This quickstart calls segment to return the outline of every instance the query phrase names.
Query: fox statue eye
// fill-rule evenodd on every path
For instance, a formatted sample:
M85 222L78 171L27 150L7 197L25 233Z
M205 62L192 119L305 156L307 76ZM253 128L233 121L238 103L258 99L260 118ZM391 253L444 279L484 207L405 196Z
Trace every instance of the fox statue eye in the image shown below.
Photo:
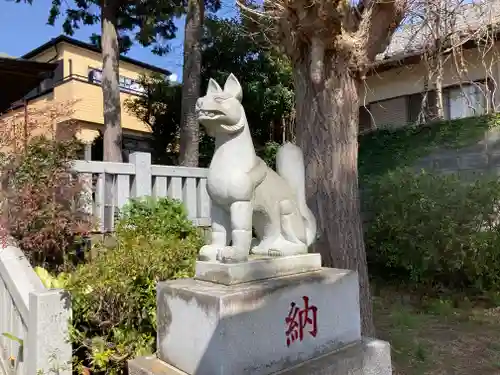
M214 101L218 103L222 103L225 99L225 98L217 96L218 97L214 97Z

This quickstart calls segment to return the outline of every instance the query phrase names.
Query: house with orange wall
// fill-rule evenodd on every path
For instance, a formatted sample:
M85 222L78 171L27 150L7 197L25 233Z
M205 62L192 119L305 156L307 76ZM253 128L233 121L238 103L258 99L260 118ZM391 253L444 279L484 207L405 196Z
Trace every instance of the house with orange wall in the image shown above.
M61 35L36 48L22 56L22 60L57 64L52 77L45 79L27 95L12 103L8 109L4 110L0 117L0 121L8 122L9 118L22 117L24 113L36 112L37 108L41 109L59 103L71 103L71 114L53 124L56 135L63 124L70 124L76 136L86 144L86 158L99 159L98 144L104 129L102 88L100 79L102 63L101 50L95 46L66 36ZM170 71L121 55L119 68L120 84L120 98L122 105L121 119L123 131L123 145L125 159L131 151L150 151L151 131L148 126L128 111L123 102L143 94L143 89L138 83L138 78L143 74L158 73L166 77L170 76ZM90 155L93 145L94 155Z

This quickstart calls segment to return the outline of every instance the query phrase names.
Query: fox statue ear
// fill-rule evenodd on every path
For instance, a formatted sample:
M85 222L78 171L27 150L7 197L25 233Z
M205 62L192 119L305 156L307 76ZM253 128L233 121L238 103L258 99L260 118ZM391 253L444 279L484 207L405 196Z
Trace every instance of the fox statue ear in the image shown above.
M207 94L210 94L219 93L223 91L221 87L219 85L214 79L210 78L208 84L207 90Z
M224 92L230 94L234 97L239 101L241 102L242 98L242 88L239 82L235 76L231 73L227 79L224 86Z

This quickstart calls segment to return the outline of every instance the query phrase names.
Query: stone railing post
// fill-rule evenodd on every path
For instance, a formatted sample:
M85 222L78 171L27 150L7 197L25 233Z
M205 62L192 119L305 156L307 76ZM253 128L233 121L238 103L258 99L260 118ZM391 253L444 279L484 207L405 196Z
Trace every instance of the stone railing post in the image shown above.
M69 293L63 290L55 289L50 290L31 292L29 296L29 311L26 355L27 374L51 374L70 375L72 372L72 348L69 335L69 327L71 315L71 302Z
M131 194L131 198L135 198L152 195L152 182L151 159L151 154L142 152L132 152L129 159L131 163L135 165L135 175L133 179Z

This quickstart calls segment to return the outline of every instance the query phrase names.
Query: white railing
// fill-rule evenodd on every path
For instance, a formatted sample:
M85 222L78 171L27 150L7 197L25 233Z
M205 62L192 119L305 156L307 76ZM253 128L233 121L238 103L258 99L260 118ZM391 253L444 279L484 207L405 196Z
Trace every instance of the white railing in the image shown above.
M151 155L147 153L135 152L130 155L130 163L122 163L91 161L73 161L73 168L84 182L88 204L86 210L98 220L98 231L103 233L113 231L115 218L120 208L131 198L146 196L161 197L170 197L182 201L186 208L190 219L198 226L205 227L210 225L210 200L206 188L207 169L156 165L151 165Z
M71 364L72 348L69 342L68 325L71 314L71 304L67 293L61 290L53 289L46 289L19 248L13 245L1 244L0 249L0 374L15 375L55 374L68 375L72 373Z
M7 244L0 241L0 375L28 375L49 374L70 375L72 349L68 339L68 321L71 316L71 305L69 296L64 290L46 289L19 248L12 243ZM84 183L86 210L97 218L100 232L108 232L114 230L114 219L119 210L129 198L145 196L168 197L181 200L186 207L189 217L197 226L206 227L210 225L210 201L206 188L207 169L152 165L150 153L132 153L129 163L73 161L73 167Z

